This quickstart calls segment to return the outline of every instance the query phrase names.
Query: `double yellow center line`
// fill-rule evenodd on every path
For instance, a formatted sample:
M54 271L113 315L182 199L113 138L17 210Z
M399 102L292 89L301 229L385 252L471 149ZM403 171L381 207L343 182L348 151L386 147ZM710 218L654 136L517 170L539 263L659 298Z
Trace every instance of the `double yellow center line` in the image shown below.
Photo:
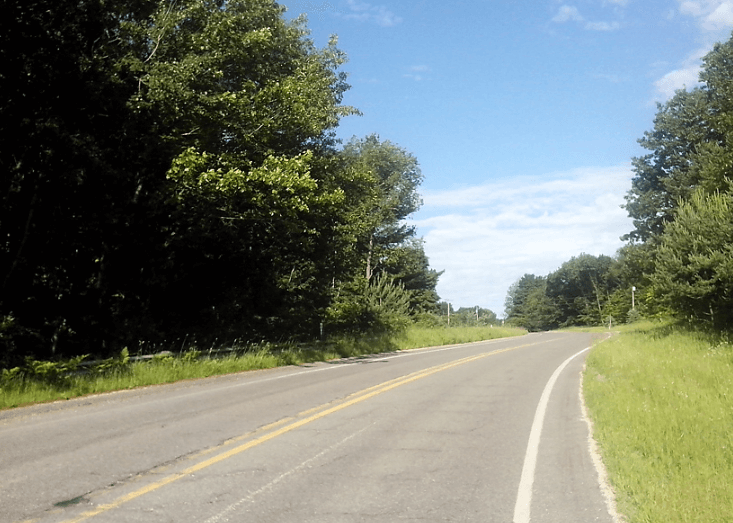
M537 344L532 343L467 357L419 371L375 385L352 394L339 403L329 403L298 414L301 419L288 418L259 429L256 433L266 432L267 433L212 457L120 497L110 503L100 505L62 523L77 523L113 509L142 496L246 451L273 439L337 412L399 387L445 370L466 364L490 356ZM251 437L252 433L233 439L205 452L207 454L221 449L237 441ZM273 429L284 423L290 423L279 428Z

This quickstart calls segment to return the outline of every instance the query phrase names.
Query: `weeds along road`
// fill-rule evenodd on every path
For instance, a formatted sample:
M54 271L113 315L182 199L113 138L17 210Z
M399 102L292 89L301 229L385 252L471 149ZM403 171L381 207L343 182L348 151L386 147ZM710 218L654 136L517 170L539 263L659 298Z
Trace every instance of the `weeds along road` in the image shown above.
M96 396L0 413L0 520L52 522L349 522L442 521L503 522L610 522L588 448L588 428L581 414L579 391L580 371L592 339L589 333L540 333L522 337L239 374Z

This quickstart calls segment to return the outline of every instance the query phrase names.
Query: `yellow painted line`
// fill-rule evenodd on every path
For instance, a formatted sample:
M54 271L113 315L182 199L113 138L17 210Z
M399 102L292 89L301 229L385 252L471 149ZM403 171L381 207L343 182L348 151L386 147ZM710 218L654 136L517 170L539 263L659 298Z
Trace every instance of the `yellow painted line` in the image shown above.
M143 487L118 498L110 503L101 505L72 519L66 520L61 523L78 523L110 510L117 508L126 503L176 481L248 450L254 447L315 421L386 392L445 370L469 363L490 356L546 342L542 341L467 357L390 380L350 395L345 401L273 431L185 469ZM271 428L290 420L285 419L266 426ZM230 444L234 440L230 440L221 446ZM321 407L303 412L311 412ZM242 435L239 439L247 437ZM261 432L264 428L255 432Z

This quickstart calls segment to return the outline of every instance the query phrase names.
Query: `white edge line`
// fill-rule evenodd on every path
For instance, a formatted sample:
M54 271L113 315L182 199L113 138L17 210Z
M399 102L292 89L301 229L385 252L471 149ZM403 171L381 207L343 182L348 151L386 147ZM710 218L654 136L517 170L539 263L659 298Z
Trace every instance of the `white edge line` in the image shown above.
M576 357L584 352L588 351L591 347L587 347L565 360L554 372L545 386L536 411L531 429L516 501L513 520L514 523L529 523L534 478L537 458L542 429L550 395L555 383L563 369Z

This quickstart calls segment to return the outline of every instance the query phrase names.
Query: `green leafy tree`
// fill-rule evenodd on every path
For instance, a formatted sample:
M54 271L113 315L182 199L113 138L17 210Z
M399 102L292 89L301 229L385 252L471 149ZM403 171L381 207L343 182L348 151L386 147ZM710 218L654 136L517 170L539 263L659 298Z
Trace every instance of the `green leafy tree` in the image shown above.
M557 327L559 312L558 307L547 295L547 277L530 274L526 274L509 287L507 294L505 315L508 322L531 331L549 330Z
M344 148L342 154L350 169L372 176L372 192L361 203L361 215L366 224L365 234L358 239L359 248L363 254L363 270L367 280L384 269L384 264L394 249L401 246L415 236L415 228L403 222L408 216L419 209L422 202L417 190L423 178L415 157L396 145L388 141L381 141L377 135L371 135L363 139L352 139Z
M482 308L478 306L472 307L462 307L457 310L452 318L451 322L460 325L473 326L482 325L482 326L495 324L498 321L495 313L489 309Z
M610 295L604 313L620 321L628 316L632 306L640 316L651 317L664 312L661 308L656 296L650 276L654 271L658 238L653 238L644 243L629 243L617 251L613 264L610 269L612 279L616 281L618 286Z
M625 237L630 240L644 241L663 232L665 224L673 220L674 212L679 200L689 197L699 182L699 175L691 166L691 162L699 145L710 140L715 140L719 133L709 126L710 112L707 92L701 88L690 91L680 90L665 104L658 104L658 111L654 121L654 129L645 133L643 138L639 140L641 146L653 152L632 160L634 173L631 190L627 194L625 207L633 221L635 229Z
M439 277L443 272L430 268L429 261L424 251L423 240L411 238L392 250L387 258L383 260L383 273L388 275L403 286L411 294L410 311L411 315L416 315L430 313L439 313L438 306L439 297L436 290Z
M604 319L607 315L604 309L612 293L619 287L619 283L612 270L614 263L613 259L604 255L596 256L582 254L562 264L559 269L547 276L547 283L546 294L559 310L558 323L563 326L570 325L591 325L604 323Z
M346 76L338 70L345 58L333 41L323 50L313 47L303 21L284 22L282 7L268 0L209 0L107 2L36 1L2 4L0 52L4 65L0 77L3 99L0 103L1 163L3 167L0 264L3 353L46 355L57 349L67 352L109 352L131 340L175 337L187 330L275 334L285 324L295 334L318 330L316 321L330 301L333 278L346 271L346 258L332 255L356 228L348 223L354 216L341 209L352 186L357 193L367 187L358 176L354 182L334 166L334 130L340 118L355 111L341 105Z
M343 266L346 270L334 279L336 301L327 318L336 328L344 330L346 318L352 318L356 325L385 325L391 322L358 320L355 313L343 314L339 311L360 311L356 304L369 301L369 293L389 282L404 291L409 298L408 311L413 318L426 313L434 312L439 298L435 290L440 273L430 268L421 240L415 238L415 229L405 223L405 219L419 208L421 202L417 190L422 178L417 161L412 155L389 141L380 141L378 136L372 135L362 139L353 138L340 152L342 178L346 178L344 197L349 201L347 217L343 222L339 253L348 253L348 260ZM350 245L344 245L343 239L350 239ZM381 283L372 285L377 277ZM394 311L401 318L402 311ZM371 315L364 313L363 317L368 319Z
M642 244L628 246L619 260L624 282L641 287L638 302L643 315L663 314L669 310L682 317L724 326L729 317L728 286L729 220L728 211L733 159L732 145L733 133L733 38L717 45L704 57L700 78L702 86L691 91L678 91L672 99L659 107L653 131L646 133L640 143L652 153L634 160L635 176L628 194L626 207L636 227L626 238ZM615 303L623 303L617 295Z
M662 237L652 281L663 301L674 312L680 316L699 321L705 321L722 328L729 327L733 321L733 197L729 194L719 194L705 195L699 192L688 202L683 203L678 210L675 221L668 225Z
M733 39L719 43L704 57L700 79L703 85L690 91L680 90L667 103L659 105L653 128L638 142L652 153L632 160L635 173L625 206L636 227L626 238L635 241L645 241L662 233L666 225L675 219L675 211L681 202L689 200L699 188L710 193L729 190L726 179L730 177L733 154L730 143L733 136L732 102L733 96Z
M547 294L547 280L544 285L533 288L528 294L526 298L525 305L526 312L520 319L519 325L531 332L551 330L558 326L558 319L560 312L556 304Z
M557 326L559 312L557 306L546 294L548 283L547 277L526 274L509 288L505 304L505 315L508 322L527 329L531 331L548 330Z
M309 39L303 21L285 22L282 7L270 1L227 1L192 0L161 5L148 26L134 25L128 29L135 39L146 44L131 60L130 69L136 72L140 89L130 102L137 110L160 115L161 138L174 154L168 174L172 223L167 227L163 255L166 260L165 283L149 300L153 311L168 311L187 296L197 296L196 305L174 316L165 312L158 322L177 331L187 326L204 330L232 328L271 336L286 330L292 336L313 334L328 302L332 277L329 246L341 222L331 218L344 202L344 192L323 168L328 162L321 157L332 155L333 131L341 117L355 112L339 104L348 85L337 69L346 60L333 39L325 49L317 50Z
M512 284L508 290L505 302L505 315L506 319L511 320L522 316L525 312L525 305L528 294L535 288L540 287L544 289L545 283L545 278L536 276L533 274L525 274L518 280Z
M4 172L0 180L0 238L0 316L13 319L4 334L3 353L21 355L25 353L47 356L59 351L92 352L104 350L107 333L115 330L115 315L121 290L116 288L113 266L129 267L135 251L146 252L149 245L143 232L156 217L143 209L155 209L160 200L139 192L139 181L150 176L163 162L150 146L149 126L135 117L127 103L136 86L119 67L129 49L120 40L120 20L143 21L155 8L155 2L48 1L34 0L27 2L3 2L0 13L0 92L0 164Z

